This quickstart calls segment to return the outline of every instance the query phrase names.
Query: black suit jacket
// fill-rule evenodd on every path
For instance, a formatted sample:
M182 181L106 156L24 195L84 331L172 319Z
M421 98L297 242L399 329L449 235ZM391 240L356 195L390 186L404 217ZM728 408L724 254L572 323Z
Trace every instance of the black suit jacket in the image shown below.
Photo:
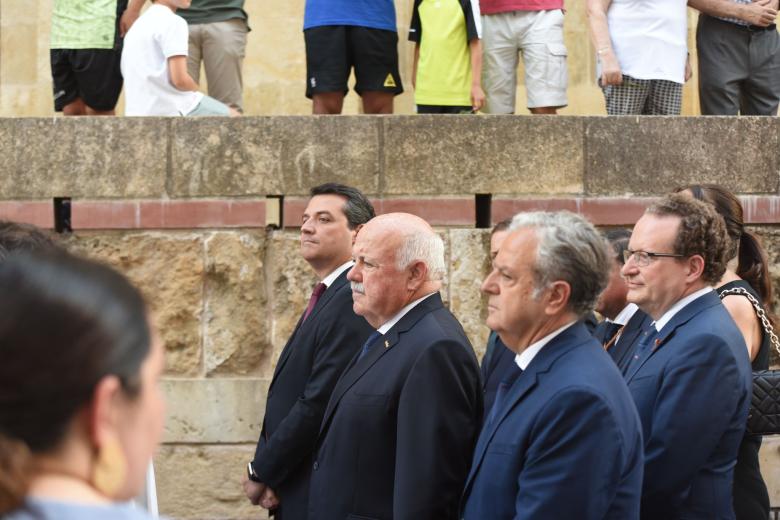
M652 320L647 314L638 308L626 324L622 331L618 340L609 347L608 352L623 374L625 375L626 369L641 338L641 334L650 324ZM606 321L603 321L592 334L602 345L611 338L605 338Z
M489 414L494 402L498 387L500 383L515 362L515 354L505 346L495 331L491 331L485 355L482 360L481 371L483 387L484 409L484 415L483 420Z
M311 455L314 449L322 418L333 388L346 365L373 330L363 317L354 314L351 289L346 277L348 270L340 275L322 295L306 321L299 323L280 355L268 393L262 432L257 445L253 466L261 480L275 490L280 499L280 506L276 513L278 519L306 519Z
M414 520L457 518L458 502L468 471L482 415L482 393L478 365L472 348L460 324L442 304L437 292L423 300L377 341L362 359L355 358L342 376L334 390L323 421L312 471L308 517L313 520L375 519Z

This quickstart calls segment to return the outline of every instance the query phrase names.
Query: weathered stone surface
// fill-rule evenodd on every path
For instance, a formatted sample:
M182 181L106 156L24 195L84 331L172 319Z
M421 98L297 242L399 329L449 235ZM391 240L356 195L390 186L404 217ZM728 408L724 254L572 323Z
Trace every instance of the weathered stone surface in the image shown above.
M258 374L267 364L267 359L271 351L269 347L269 318L266 307L265 275L263 265L265 231L254 232L220 232L211 234L204 239L206 258L206 273L204 299L203 328L204 367L207 375L233 374L237 375Z
M241 477L246 474L246 464L254 455L254 443L240 445L204 445L200 446L164 445L154 459L159 509L161 514L171 518L184 519L246 519L267 518L266 511L257 506L252 506L244 494L240 481Z
M172 196L247 195L283 194L288 195L307 195L311 187L324 182L340 182L356 186L370 195L378 192L378 158L379 154L378 119L358 117L254 117L256 118L176 120L172 123L172 174L170 190Z
M299 233L276 231L271 236L268 242L267 264L270 271L269 277L273 299L271 306L271 311L274 321L271 338L271 343L273 347L272 364L272 370L278 360L280 354L303 312L310 297L312 289L318 280L308 264L302 257L300 253Z
M267 390L270 381L266 379L167 379L162 382L167 402L167 414L163 442L170 443L227 443L256 442L260 432L265 409Z
M489 230L478 230L454 229L449 231L451 251L449 265L450 272L449 281L450 309L462 324L479 358L484 354L485 344L490 330L485 326L485 304L480 288L488 267Z
M150 233L109 234L79 234L70 239L69 246L76 252L105 261L127 275L144 294L152 310L166 349L168 374L193 376L201 373L201 339L200 322L204 279L203 248L200 235L189 233Z
M167 154L168 120L155 118L97 118L63 118L17 119L12 121L10 130L6 121L3 125L2 132L11 131L13 135L13 162L8 164L3 160L4 173L0 177L0 199L48 198L58 196L68 196L85 198L114 197L139 198L158 198L164 195Z
M515 194L577 193L582 191L583 153L582 120L578 118L485 116L445 118L422 116L383 118L384 134L383 162L384 166L383 195L431 194L436 195L482 193Z
M778 139L778 122L776 118L756 117L717 117L695 118L663 117L624 117L620 118L588 118L586 125L586 150L585 192L590 195L618 194L658 195L682 185L693 183L717 183L735 192L746 193L777 192L780 146Z

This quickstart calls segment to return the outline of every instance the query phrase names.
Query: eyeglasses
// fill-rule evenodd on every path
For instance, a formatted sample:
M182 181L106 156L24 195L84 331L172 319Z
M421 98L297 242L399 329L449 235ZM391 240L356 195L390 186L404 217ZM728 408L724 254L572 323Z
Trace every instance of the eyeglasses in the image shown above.
M661 253L642 251L636 251L628 249L623 251L624 263L628 263L629 259L633 259L635 264L640 267L645 267L649 265L653 259L661 257L668 257L681 258L685 256L681 254Z

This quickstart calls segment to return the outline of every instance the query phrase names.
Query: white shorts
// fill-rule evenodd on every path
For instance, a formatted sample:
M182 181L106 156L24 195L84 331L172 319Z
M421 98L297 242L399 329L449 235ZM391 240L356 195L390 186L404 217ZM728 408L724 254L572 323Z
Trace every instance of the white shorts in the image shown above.
M568 83L568 76L566 60L567 52L563 38L563 13L561 9L542 11L516 11L482 16L483 32L483 86L486 96L485 112L495 114L509 114L515 112L515 103L519 52L523 55L528 108L563 107L568 104L566 92Z

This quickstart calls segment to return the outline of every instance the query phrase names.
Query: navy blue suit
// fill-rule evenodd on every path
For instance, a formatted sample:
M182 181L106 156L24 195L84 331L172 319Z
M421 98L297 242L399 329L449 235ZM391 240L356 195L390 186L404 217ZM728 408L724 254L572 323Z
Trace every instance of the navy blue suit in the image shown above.
M299 322L280 355L268 393L262 431L256 449L253 465L260 478L280 496L280 506L276 511L276 520L305 519L308 514L307 504L311 457L330 394L343 370L373 329L362 317L354 314L351 288L346 278L348 270L340 274L322 295L306 320Z
M638 518L642 477L642 443L640 422L624 381L615 365L582 322L577 322L545 345L511 387L497 410L494 420L485 424L479 438L464 493L462 513L465 520L543 519L606 519L625 520Z
M322 423L313 468L309 499L309 518L313 520L344 520L348 518L399 520L444 520L457 518L458 502L468 470L482 415L482 392L477 361L472 348L460 324L442 304L440 295L436 293L421 301L383 336L376 340L365 356L353 359L334 389Z
M698 298L684 307L661 329L653 349L630 366L625 377L642 421L645 444L645 472L642 501L642 518L663 520L679 518L708 520L733 519L732 490L733 469L745 427L752 382L750 365L743 337L714 291Z
M623 328L619 339L609 347L608 352L617 365L621 372L625 374L628 365L641 338L641 333L649 327L652 321L650 317L638 308ZM606 323L606 320L598 325L592 335L603 345L611 339L605 336Z
M486 417L493 405L499 383L502 381L509 368L514 364L515 353L510 350L506 347L498 336L496 332L491 331L488 341L485 355L482 360L481 369L483 387L484 407Z

